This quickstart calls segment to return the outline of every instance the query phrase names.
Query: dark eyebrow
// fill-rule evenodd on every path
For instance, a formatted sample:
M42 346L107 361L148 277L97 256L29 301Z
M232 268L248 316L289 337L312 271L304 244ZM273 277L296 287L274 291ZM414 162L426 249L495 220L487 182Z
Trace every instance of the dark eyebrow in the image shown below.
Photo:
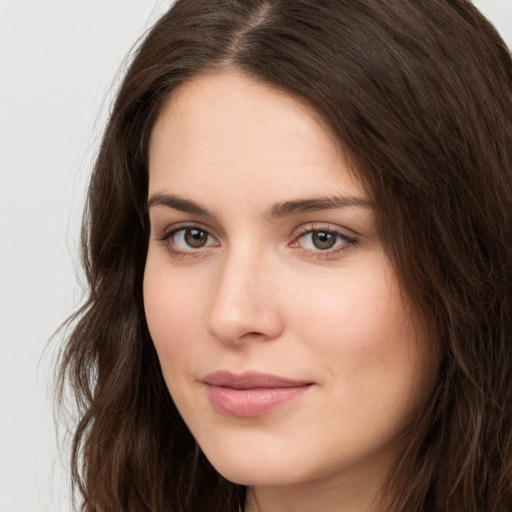
M159 193L155 193L148 199L148 209L157 206L163 206L189 213L213 218L215 215L203 206L193 201L186 199L177 196Z
M334 197L324 197L287 201L275 204L270 211L270 217L283 217L327 209L332 209L352 207L363 207L368 208L372 207L372 203L367 199L361 197L349 196L336 196Z
M352 196L336 196L334 197L324 197L305 199L293 200L277 203L270 208L269 215L272 218L279 218L327 209L332 209L352 207L363 207L368 208L373 205L368 199ZM157 206L162 206L193 214L211 218L215 218L215 215L202 205L193 201L187 199L172 195L160 193L155 193L148 199L148 209Z

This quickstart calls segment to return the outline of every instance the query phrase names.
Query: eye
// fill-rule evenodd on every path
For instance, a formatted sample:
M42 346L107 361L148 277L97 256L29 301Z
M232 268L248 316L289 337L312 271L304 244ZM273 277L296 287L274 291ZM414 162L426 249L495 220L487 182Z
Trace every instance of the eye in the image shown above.
M200 249L217 244L217 240L205 230L199 227L186 227L174 230L164 238L172 245L172 249L178 252L188 252L192 250Z
M333 253L345 249L347 245L352 245L356 243L356 239L355 239L332 229L309 229L296 238L294 242L292 242L291 247L299 247L309 251Z
M304 248L310 249L327 250L333 248L339 241L340 236L336 233L331 231L320 230L322 231L312 231L300 237L300 239Z

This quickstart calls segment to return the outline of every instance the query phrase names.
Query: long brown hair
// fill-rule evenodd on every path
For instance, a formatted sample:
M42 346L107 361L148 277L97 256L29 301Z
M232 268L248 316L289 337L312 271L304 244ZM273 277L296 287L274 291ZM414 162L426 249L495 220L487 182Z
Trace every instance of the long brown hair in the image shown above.
M409 445L388 481L387 507L398 512L501 512L512 509L512 63L510 53L497 33L468 0L178 0L150 31L136 53L115 101L90 183L82 237L83 261L89 288L88 299L73 319L74 327L60 360L60 390L70 384L81 413L72 446L72 474L85 511L228 512L243 507L245 489L222 478L202 455L168 394L145 320L142 295L142 282L148 239L147 194L149 137L161 107L175 88L199 74L233 68L296 95L313 107L348 153L376 205L379 231L406 295L423 320L430 341L440 352L438 380L428 403L412 428Z

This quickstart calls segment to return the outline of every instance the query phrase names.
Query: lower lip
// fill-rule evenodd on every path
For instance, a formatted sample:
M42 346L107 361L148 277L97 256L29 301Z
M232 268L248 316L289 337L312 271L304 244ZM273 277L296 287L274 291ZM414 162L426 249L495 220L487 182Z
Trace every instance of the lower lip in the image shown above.
M269 413L304 394L310 387L310 385L304 385L293 387L277 387L267 388L237 389L226 387L206 385L209 401L216 410L224 415L243 418L248 418L261 416Z

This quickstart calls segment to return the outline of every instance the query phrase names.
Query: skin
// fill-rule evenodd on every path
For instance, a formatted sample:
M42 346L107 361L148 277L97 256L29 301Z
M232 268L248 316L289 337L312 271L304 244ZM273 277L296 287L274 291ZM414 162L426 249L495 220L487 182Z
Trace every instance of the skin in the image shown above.
M333 138L308 107L292 96L234 71L197 77L173 93L154 127L149 156L149 193L151 233L144 279L144 299L148 324L170 392L187 425L213 466L229 480L249 486L246 511L378 511L378 499L388 472L403 448L408 428L428 393L432 373L425 359L425 341L419 336L391 265L379 239L371 203ZM211 372L225 369L235 374L251 370L312 383L304 393L267 414L247 419L225 415L212 406L202 379ZM350 198L352 206L324 207L309 210L281 208L285 202L334 197ZM190 226L203 231L203 247L190 247L183 231ZM331 249L319 249L317 243L320 230L336 241ZM203 211L181 211L191 205L168 200L170 195L201 205Z

